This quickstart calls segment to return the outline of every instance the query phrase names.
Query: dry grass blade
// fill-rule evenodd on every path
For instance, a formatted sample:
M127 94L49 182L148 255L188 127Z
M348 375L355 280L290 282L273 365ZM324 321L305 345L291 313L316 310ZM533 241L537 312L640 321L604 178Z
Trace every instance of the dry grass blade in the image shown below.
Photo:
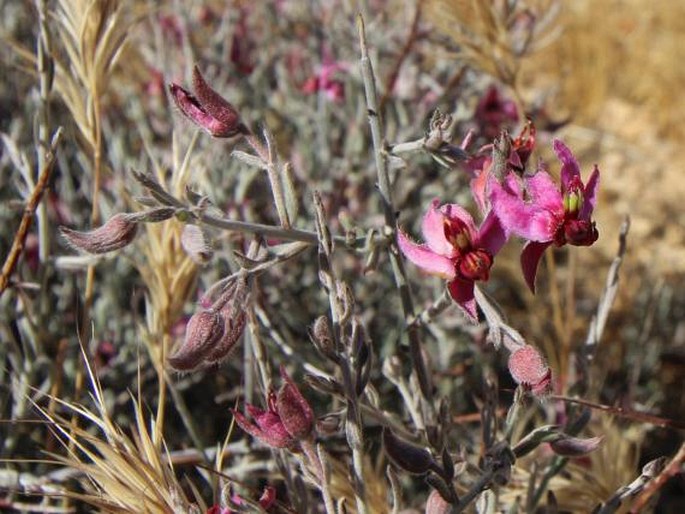
M82 405L54 398L70 415L78 415L81 419L98 427L100 434L94 435L84 428L71 426L68 420L58 415L53 415L40 407L36 406L51 424L53 429L62 436L65 448L71 448L66 456L53 455L55 461L83 473L89 482L84 485L86 493L68 492L67 496L80 500L104 512L119 513L143 512L160 513L193 512L194 506L185 498L177 481L169 458L154 444L147 426L140 399L132 398L135 421L135 425L127 430L130 436L110 418L100 383L84 356L87 371L90 379L92 399L95 405L95 411Z

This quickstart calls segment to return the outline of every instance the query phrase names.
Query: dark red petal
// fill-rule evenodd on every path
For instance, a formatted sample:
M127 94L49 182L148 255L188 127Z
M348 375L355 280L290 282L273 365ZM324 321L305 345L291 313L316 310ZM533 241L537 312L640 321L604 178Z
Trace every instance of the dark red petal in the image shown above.
M535 293L535 282L538 266L541 258L545 250L550 246L551 242L542 242L528 241L524 247L521 256L521 265L525 281L533 294Z
M458 277L447 283L449 293L455 301L473 323L478 322L477 307L474 295L474 282L471 280L465 280Z

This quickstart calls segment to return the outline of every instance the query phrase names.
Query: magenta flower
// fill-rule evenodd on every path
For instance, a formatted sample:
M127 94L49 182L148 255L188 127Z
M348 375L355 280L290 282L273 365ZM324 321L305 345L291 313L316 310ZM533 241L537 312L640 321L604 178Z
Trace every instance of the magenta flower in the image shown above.
M173 83L169 85L170 93L174 101L183 114L191 121L215 137L222 138L232 137L239 134L244 134L249 131L242 122L238 111L226 100L207 84L196 65L193 70L193 85L195 96L180 86Z
M302 92L306 94L312 94L321 91L329 101L340 102L344 99L344 83L340 80L333 78L338 71L346 71L347 65L326 59L324 63L317 74L310 76L302 86Z
M439 200L435 199L424 217L422 224L422 231L426 244L419 245L413 242L402 232L398 231L398 242L400 250L410 261L429 273L440 275L448 280L448 289L452 297L472 321L477 319L476 302L474 296L474 281L487 281L494 257L506 241L507 236L496 216L491 211L478 229L470 214L457 204L440 205Z
M558 247L568 244L579 246L590 246L598 239L598 232L591 218L596 202L596 198L599 181L599 170L596 165L586 185L582 182L578 163L568 147L559 140L554 140L553 145L554 150L562 164L561 173L561 189L559 190L548 173L542 168L535 175L521 179L517 174L509 173L502 184L494 180L490 184L490 199L493 209L507 232L515 234L528 240L521 255L521 261L524 277L531 291L535 292L535 279L539 262L544 251L553 244Z
M267 411L253 405L247 404L245 408L254 421L249 421L247 417L235 410L231 410L236 422L244 431L257 438L269 446L276 448L288 448L295 451L298 447L300 440L307 439L312 433L314 426L314 415L310 406L290 377L286 373L285 368L281 366L280 371L284 383L277 393L269 393L267 401Z

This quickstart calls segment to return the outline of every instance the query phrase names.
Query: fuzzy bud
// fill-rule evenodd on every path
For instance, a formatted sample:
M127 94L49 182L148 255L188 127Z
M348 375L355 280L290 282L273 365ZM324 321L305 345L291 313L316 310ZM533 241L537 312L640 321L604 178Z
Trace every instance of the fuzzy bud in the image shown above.
M123 248L132 242L137 233L137 224L133 219L133 215L126 213L118 213L112 217L103 225L91 231L85 232L76 231L65 227L60 227L60 232L70 246L78 250L93 254L102 254Z
M193 85L196 96L176 84L171 84L169 88L171 96L174 101L183 114L194 123L215 137L226 138L250 132L241 121L238 111L226 100L207 84L196 65L193 70Z
M448 514L452 512L452 505L445 500L437 490L432 490L428 497L425 510L425 514Z
M294 439L299 440L307 438L311 433L314 427L314 415L310 406L286 371L282 365L280 371L284 383L278 392L276 400L276 409L286 430Z
M509 371L516 382L521 385L530 390L534 395L539 396L545 395L551 388L551 371L537 349L529 345L524 345L513 352L510 356L508 364Z
M192 260L198 264L205 264L209 262L213 256L214 252L206 233L197 225L190 224L186 224L181 235L181 243L184 250Z
M194 314L190 319L187 324L184 342L176 352L168 358L168 362L174 369L182 371L192 370L202 363L213 350L214 348L224 336L225 327L223 318L215 311L209 310L205 310Z

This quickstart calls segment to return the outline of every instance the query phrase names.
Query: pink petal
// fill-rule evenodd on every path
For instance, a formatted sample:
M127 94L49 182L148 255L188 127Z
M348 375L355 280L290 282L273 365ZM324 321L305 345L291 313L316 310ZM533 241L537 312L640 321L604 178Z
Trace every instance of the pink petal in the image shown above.
M491 184L491 192L490 197L493 210L499 219L505 231L533 241L548 241L552 240L561 218L554 212L540 209L534 204L525 202L521 197L517 197L494 180Z
M594 169L584 189L584 197L583 206L579 216L582 219L589 219L594 209L596 202L599 184L600 174L598 167L595 165Z
M499 219L493 211L490 211L480 226L479 233L477 239L474 243L474 246L486 249L494 257L506 242L508 237Z
M450 220L454 220L459 221L464 224L469 232L470 238L473 242L477 233L477 229L473 218L469 212L457 204L444 204L440 209L444 216Z
M535 282L538 266L541 258L544 252L551 243L552 242L541 242L529 241L524 247L521 256L521 265L524 278L532 293L535 294Z
M448 283L448 291L452 297L469 319L471 322L478 323L477 307L474 295L474 282L469 280L464 280L457 277Z
M424 216L422 223L422 233L428 247L432 251L436 254L448 257L455 257L457 254L457 249L446 239L445 234L444 216L439 207L440 201L435 198Z
M427 272L439 275L447 279L453 279L456 273L453 261L442 255L437 254L425 245L419 245L411 241L402 231L398 231L398 246L407 259Z
M561 183L564 190L570 183L573 177L580 177L580 170L577 162L570 149L559 139L555 139L553 142L553 148L562 164L561 173Z
M537 208L559 213L563 217L563 203L562 196L552 178L545 170L540 170L532 176L527 178L525 182L527 192L531 199L531 204Z

